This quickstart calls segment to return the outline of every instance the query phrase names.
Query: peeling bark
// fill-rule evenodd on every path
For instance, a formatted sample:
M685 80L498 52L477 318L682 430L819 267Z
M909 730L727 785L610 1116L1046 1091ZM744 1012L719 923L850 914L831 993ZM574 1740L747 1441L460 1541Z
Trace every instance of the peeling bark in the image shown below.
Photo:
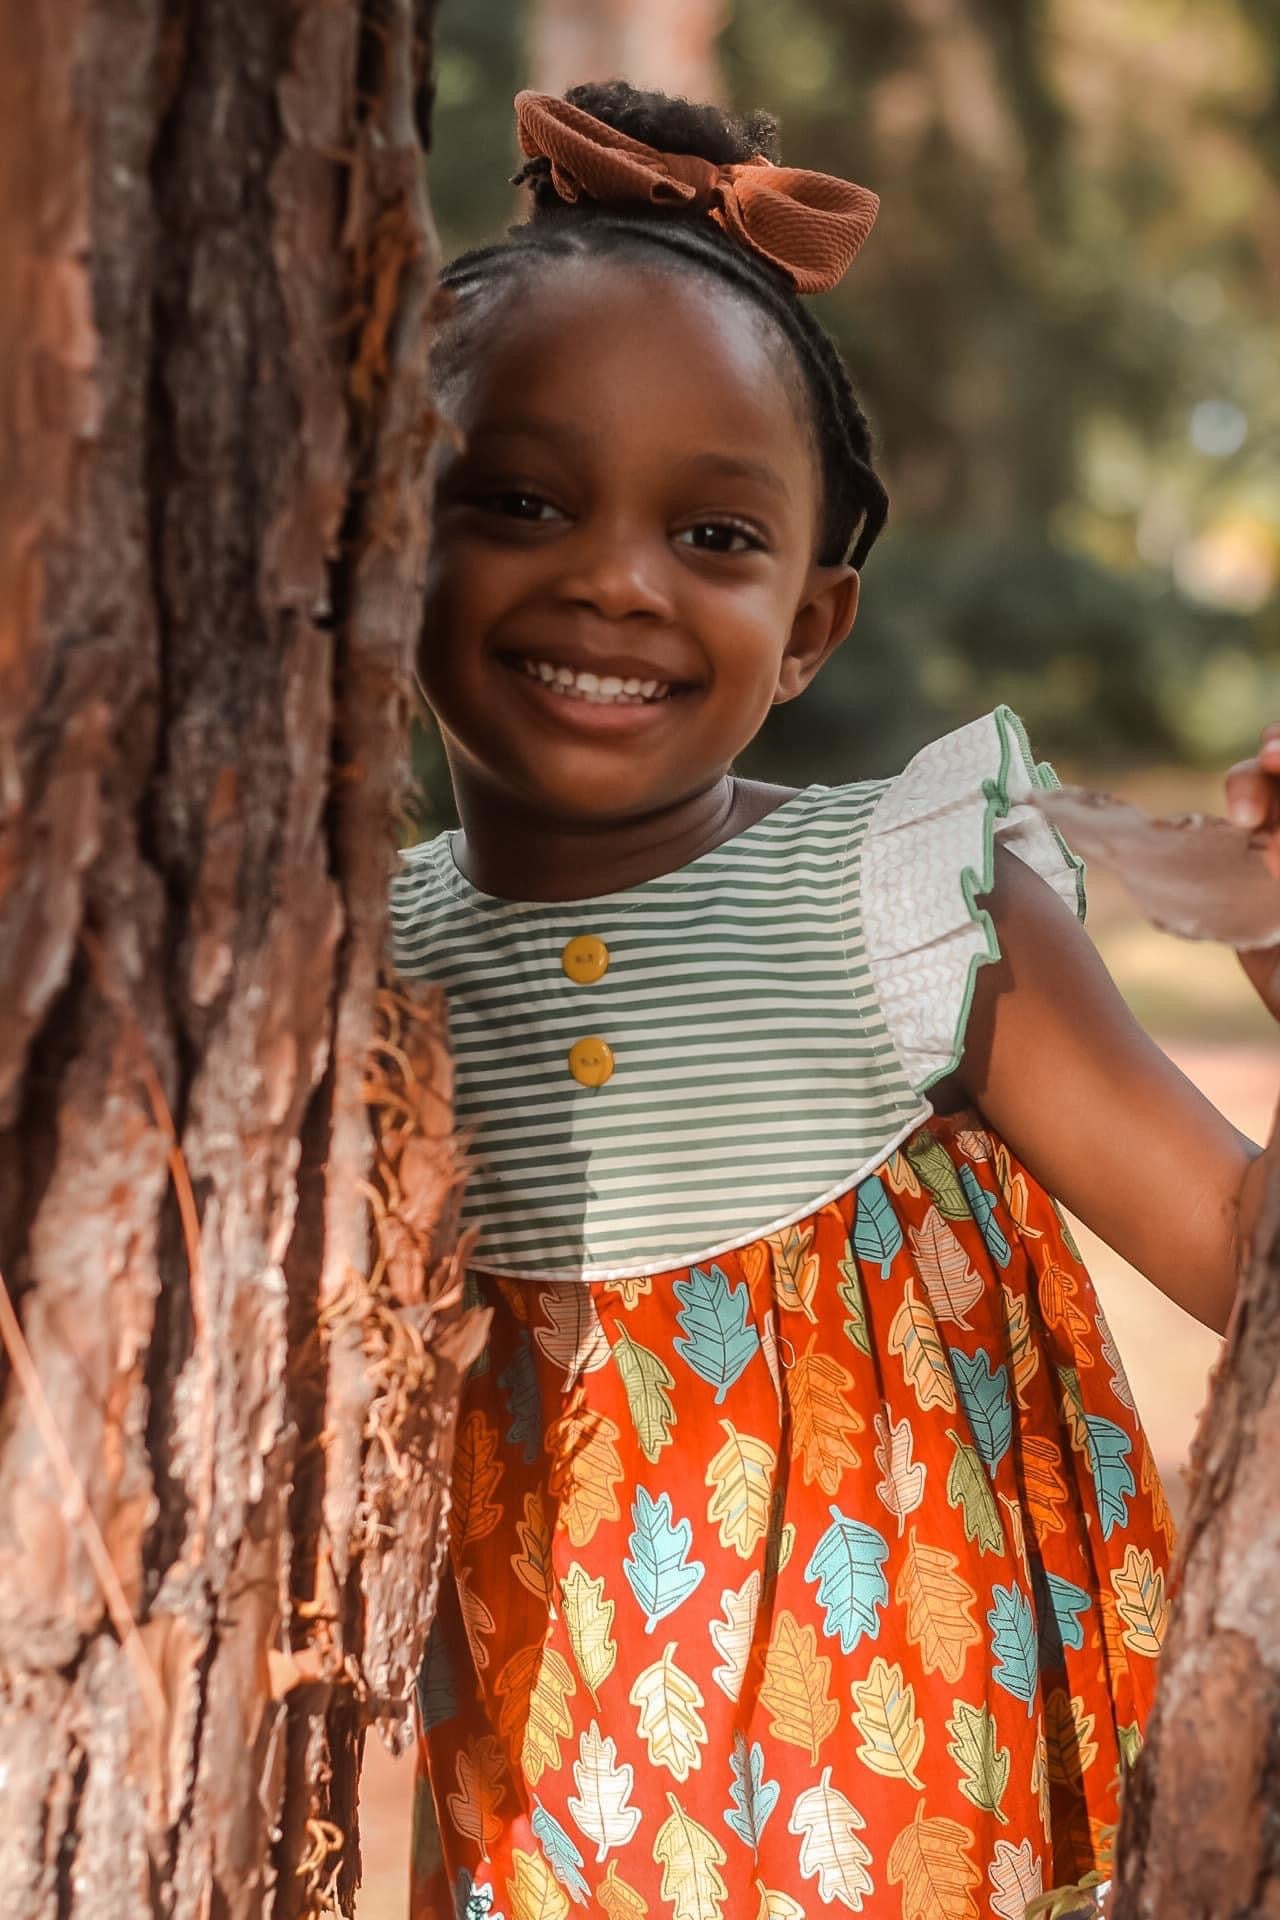
M1240 1295L1193 1453L1191 1498L1175 1577L1177 1591L1148 1738L1127 1789L1118 1844L1112 1915L1124 1920L1280 1920L1280 1479L1280 1133L1274 1133L1257 1181L1260 1198L1244 1252Z
M365 1726L401 1727L431 1604L458 1377L481 1330L462 1315L451 1250L456 1186L441 1008L429 997L377 995L387 886L405 772L409 671L426 540L427 343L434 257L419 126L432 0L45 0L0 16L5 252L16 298L0 304L0 416L10 455L0 476L0 1270L65 1455L61 1473L28 1385L0 1361L0 1742L6 1769L0 1881L14 1916L299 1915L348 1907L356 1881L355 1786Z

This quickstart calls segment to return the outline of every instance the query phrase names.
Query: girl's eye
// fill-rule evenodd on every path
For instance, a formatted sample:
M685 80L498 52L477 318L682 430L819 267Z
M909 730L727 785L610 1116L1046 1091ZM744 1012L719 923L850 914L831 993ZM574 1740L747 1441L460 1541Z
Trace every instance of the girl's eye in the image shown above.
M699 551L717 554L733 554L763 550L764 542L754 531L738 523L717 521L709 521L696 524L681 531L677 536L678 541Z
M524 489L501 489L483 494L477 502L487 510L505 517L531 522L547 521L558 516L558 510L542 496Z

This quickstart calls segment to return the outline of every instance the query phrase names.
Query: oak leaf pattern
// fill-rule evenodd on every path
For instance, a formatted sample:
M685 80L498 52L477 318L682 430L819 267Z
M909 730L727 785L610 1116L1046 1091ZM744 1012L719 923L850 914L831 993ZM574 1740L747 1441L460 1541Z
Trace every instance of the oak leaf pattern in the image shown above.
M861 1913L866 1896L875 1890L869 1867L873 1856L858 1835L866 1826L861 1815L844 1794L831 1784L831 1766L826 1766L818 1783L796 1797L787 1829L801 1840L799 1859L801 1875L818 1881L818 1898L825 1904L837 1901L851 1911Z
M960 1574L958 1558L945 1548L919 1542L914 1526L908 1534L908 1550L895 1588L895 1600L905 1609L907 1638L918 1649L925 1672L939 1672L952 1684L960 1679L968 1652L981 1642L982 1635L971 1612L978 1595Z
M600 1687L614 1669L618 1648L612 1631L617 1602L605 1598L605 1577L591 1578L580 1564L573 1562L561 1583L561 1604L570 1643L579 1673L593 1699L597 1702Z
M889 1352L901 1359L904 1376L913 1389L921 1409L926 1412L936 1406L951 1414L956 1408L956 1389L944 1346L931 1309L915 1292L913 1279L909 1275L904 1286L903 1297L890 1325L888 1342Z
M727 1418L718 1422L727 1437L707 1467L705 1479L712 1495L707 1508L708 1521L718 1526L721 1545L748 1559L768 1529L777 1456L767 1442L737 1430Z
M863 1429L864 1422L845 1397L855 1382L845 1366L823 1351L815 1351L816 1339L813 1335L805 1352L797 1356L789 1377L793 1437L799 1456L805 1485L818 1484L826 1494L836 1494L845 1470L861 1465L851 1440Z
M948 1818L925 1818L923 1801L919 1802L912 1822L900 1832L889 1853L887 1867L889 1882L902 1888L902 1920L978 1920L979 1910L972 1891L982 1883L982 1876L972 1857L974 1838L971 1830Z
M660 1890L662 1899L672 1904L672 1920L720 1920L728 1893L718 1869L726 1863L726 1852L712 1834L686 1813L673 1793L666 1794L671 1813L659 1830L654 1843L654 1861L663 1868Z
M642 1809L628 1804L634 1788L634 1768L628 1763L619 1763L616 1740L603 1736L594 1718L579 1740L579 1756L572 1768L578 1794L568 1797L567 1804L570 1815L582 1833L597 1846L596 1862L603 1862L611 1848L621 1848L632 1840L642 1820Z
M906 1419L896 1422L886 1406L874 1416L874 1428L877 1438L874 1458L882 1476L876 1487L877 1498L897 1521L899 1536L903 1531L907 1515L920 1506L924 1498L926 1475L925 1462L912 1459L913 1434L910 1424Z
M916 1711L914 1688L904 1680L902 1667L877 1655L865 1680L853 1683L854 1723L862 1739L856 1755L872 1772L884 1778L899 1779L922 1792L925 1788L915 1771L925 1748L925 1725Z
M788 1609L778 1613L766 1655L759 1697L761 1706L772 1716L771 1730L776 1738L807 1751L815 1765L822 1745L840 1719L840 1708L830 1694L831 1658L818 1654L816 1629L809 1623L802 1627Z
M637 1730L646 1743L651 1765L664 1765L679 1783L701 1764L701 1749L707 1742L707 1729L699 1711L705 1701L699 1687L675 1662L677 1644L674 1640L665 1646L662 1656L638 1675L627 1698L639 1711Z

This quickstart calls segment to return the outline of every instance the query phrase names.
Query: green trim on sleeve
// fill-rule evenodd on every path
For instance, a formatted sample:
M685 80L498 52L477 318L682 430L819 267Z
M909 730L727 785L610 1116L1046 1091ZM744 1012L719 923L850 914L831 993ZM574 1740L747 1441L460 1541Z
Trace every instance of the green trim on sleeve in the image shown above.
M998 774L982 783L986 804L983 823L981 872L968 865L961 869L961 886L970 915L985 937L986 951L972 955L957 1020L951 1058L920 1084L921 1094L956 1071L963 1057L965 1037L980 968L1001 958L999 939L989 910L977 903L993 887L997 821L1008 817L1012 804L1007 782L1015 750L1019 754L1030 785L1042 791L1056 790L1061 784L1050 763L1035 761L1023 723L1009 707L999 705L992 713L1001 742ZM1064 865L1075 874L1076 912L1083 923L1086 912L1085 865L1045 817L1042 824L1057 845Z

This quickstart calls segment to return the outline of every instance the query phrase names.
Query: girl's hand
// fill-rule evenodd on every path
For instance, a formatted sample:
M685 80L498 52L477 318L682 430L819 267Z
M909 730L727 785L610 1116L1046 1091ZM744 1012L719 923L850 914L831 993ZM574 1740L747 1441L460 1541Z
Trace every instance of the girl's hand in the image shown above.
M1226 775L1225 786L1228 815L1234 825L1262 831L1266 836L1265 859L1270 870L1280 882L1280 722L1272 722L1263 729L1256 756L1233 766ZM1273 1017L1280 1021L1280 948L1273 947L1240 952L1241 965Z

